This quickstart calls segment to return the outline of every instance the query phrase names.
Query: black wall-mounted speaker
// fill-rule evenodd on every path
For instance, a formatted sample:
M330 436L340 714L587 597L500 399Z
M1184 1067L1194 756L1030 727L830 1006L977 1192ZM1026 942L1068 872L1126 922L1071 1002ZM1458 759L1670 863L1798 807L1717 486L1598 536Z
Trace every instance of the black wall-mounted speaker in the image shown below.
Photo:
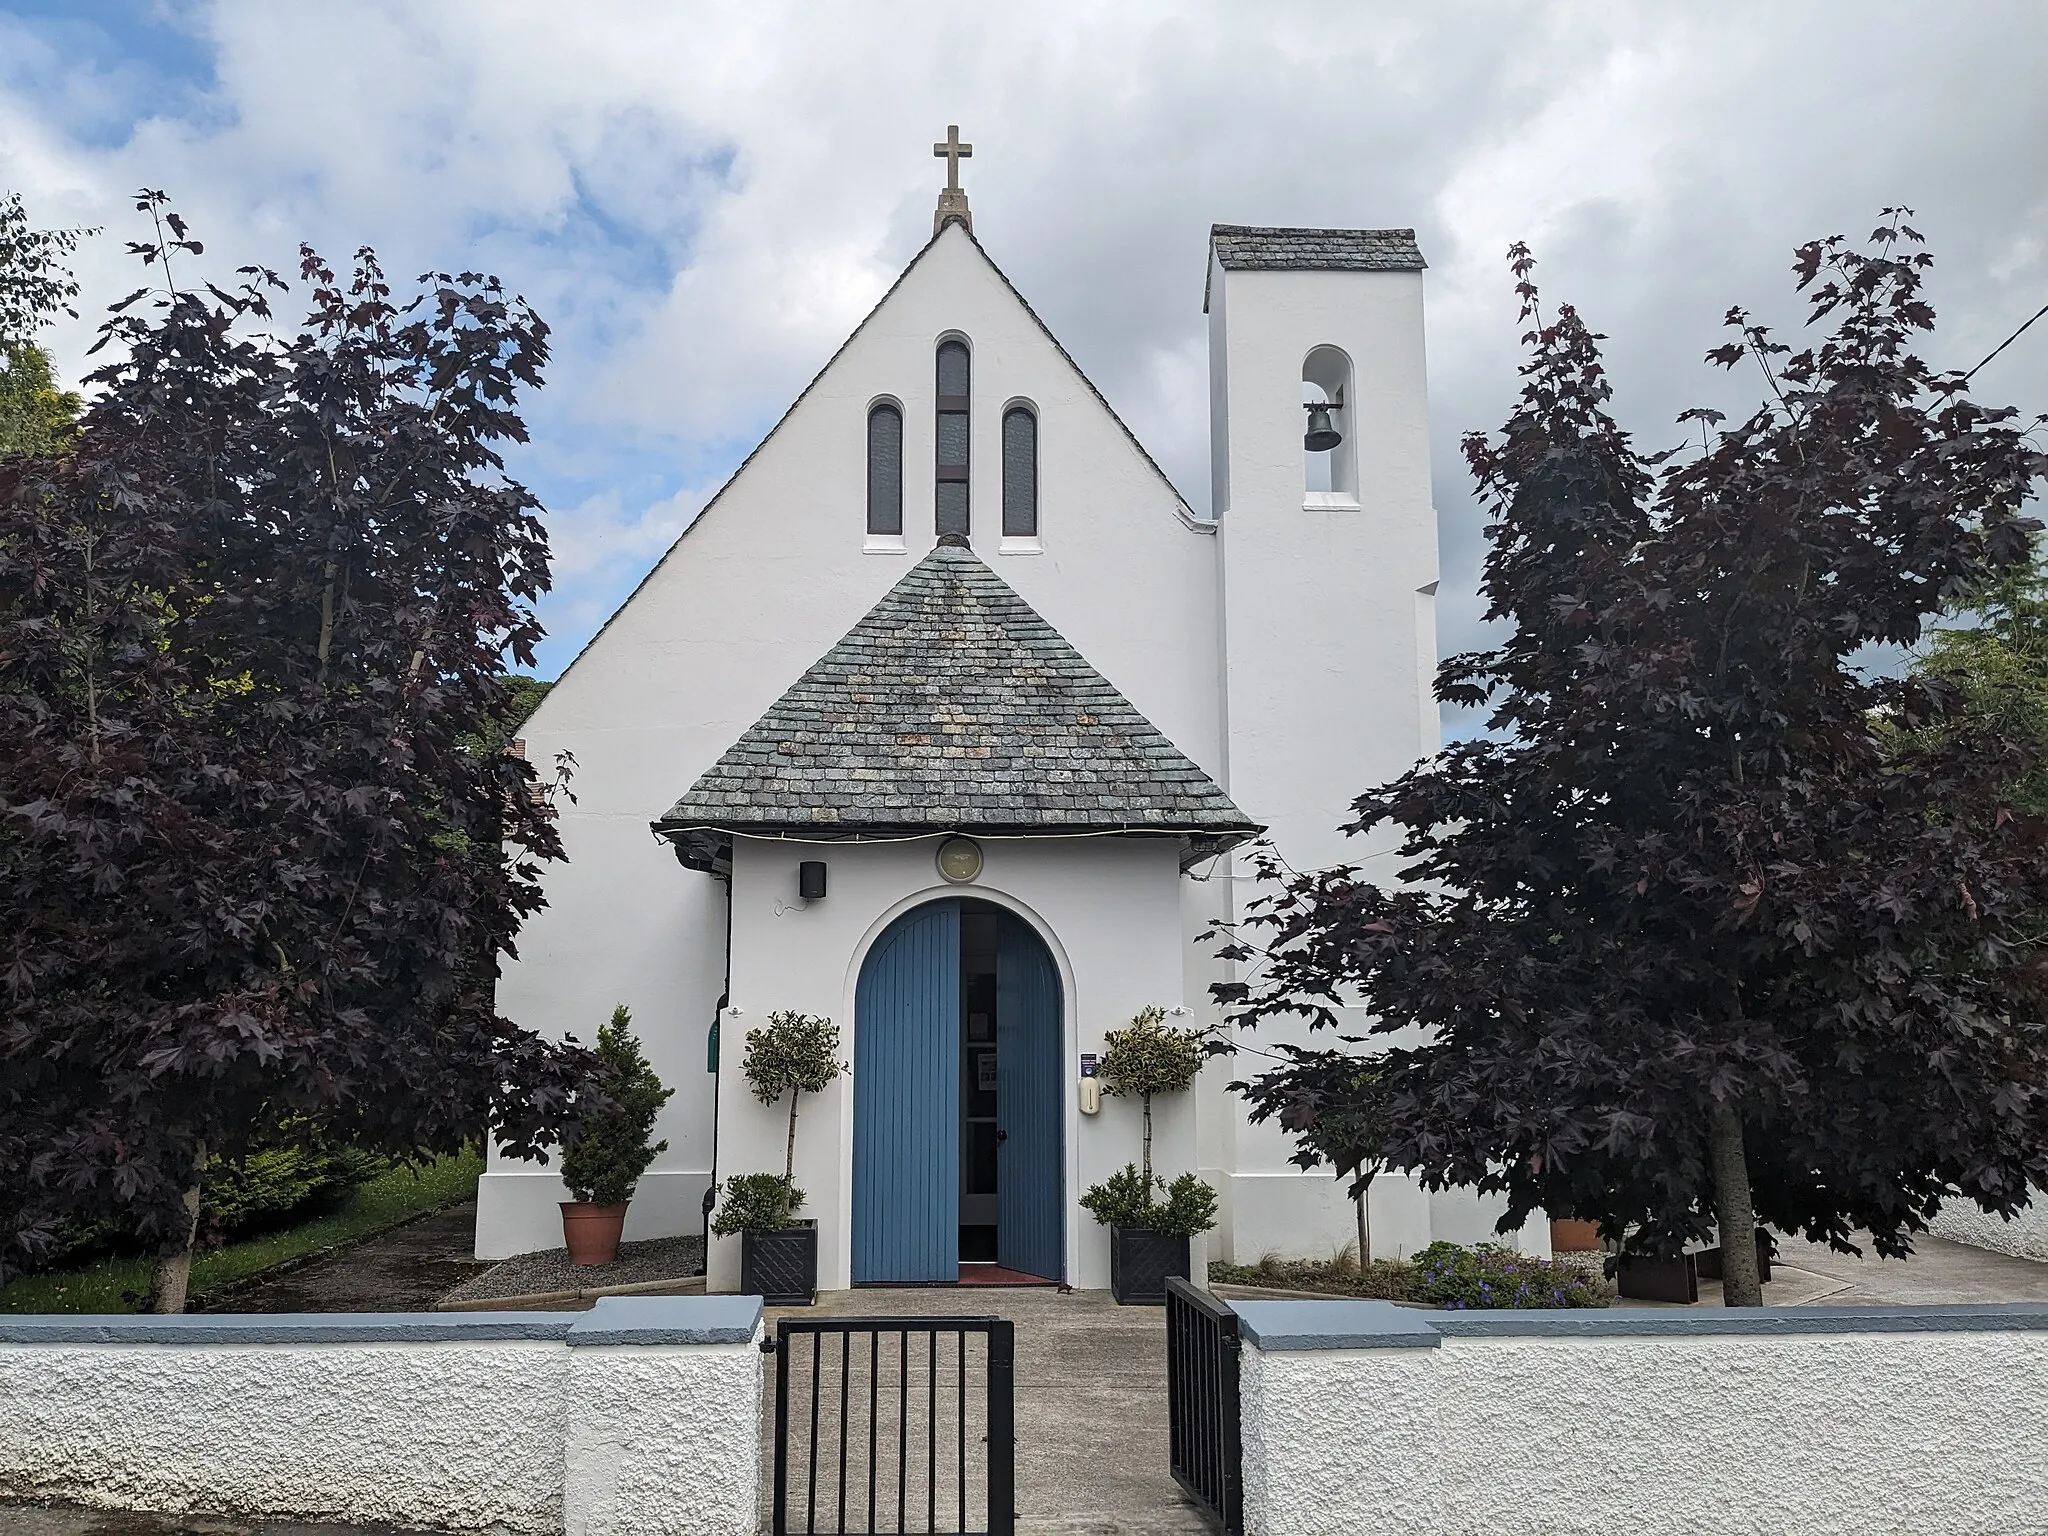
M799 897L806 901L823 899L827 893L827 864L823 861L812 860L799 862Z

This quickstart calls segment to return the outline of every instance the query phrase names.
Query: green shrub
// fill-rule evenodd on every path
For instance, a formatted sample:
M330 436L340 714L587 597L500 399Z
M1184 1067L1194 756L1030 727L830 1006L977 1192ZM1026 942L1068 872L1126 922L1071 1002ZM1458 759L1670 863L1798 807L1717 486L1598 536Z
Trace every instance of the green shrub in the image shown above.
M1156 1174L1147 1179L1133 1163L1085 1192L1080 1202L1103 1226L1137 1228L1189 1236L1211 1229L1216 1223L1217 1198L1213 1189L1190 1172L1182 1174L1169 1186ZM1153 1199L1155 1190L1166 1194L1163 1202Z
M344 1193L378 1176L391 1166L387 1158L352 1148L328 1146L310 1138L306 1142L254 1151L239 1161L216 1161L208 1167L203 1184L201 1222L208 1246L294 1222L314 1208L336 1202Z
M380 1155L325 1143L301 1122L289 1122L275 1144L253 1150L237 1161L214 1159L205 1171L197 1244L202 1251L311 1220L342 1203L351 1190L391 1169L392 1161ZM51 1249L23 1268L30 1274L74 1268L101 1259L146 1253L152 1246L122 1219L83 1220L74 1218L61 1225Z
M1374 1260L1361 1269L1347 1253L1342 1260L1287 1259L1269 1253L1252 1265L1210 1262L1207 1276L1213 1284L1227 1284L1398 1301L1416 1301L1416 1268L1404 1260Z
M752 1173L729 1176L710 1229L719 1236L778 1231L791 1225L805 1198L802 1190L780 1177L769 1173Z
M1412 1260L1416 1274L1415 1299L1444 1309L1551 1308L1600 1307L1608 1304L1595 1279L1571 1267L1520 1254L1491 1243L1470 1247L1438 1241L1421 1250Z
M621 1205L629 1200L643 1171L669 1144L649 1142L655 1120L674 1090L665 1088L645 1058L630 1028L630 1011L621 1003L600 1031L594 1052L611 1077L599 1085L610 1106L589 1116L563 1155L560 1172L574 1199L601 1205Z

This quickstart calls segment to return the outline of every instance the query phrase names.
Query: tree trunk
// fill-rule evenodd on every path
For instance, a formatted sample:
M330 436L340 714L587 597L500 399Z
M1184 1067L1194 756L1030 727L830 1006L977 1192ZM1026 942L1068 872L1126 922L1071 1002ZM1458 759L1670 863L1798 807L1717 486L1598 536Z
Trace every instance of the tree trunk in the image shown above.
M1152 1200L1152 1133L1151 1096L1148 1092L1143 1097L1143 1185L1145 1202L1149 1205Z
M790 1096L791 1101L786 1144L785 1177L785 1187L793 1187L793 1171L794 1139L797 1116L798 1091L792 1088Z
M1369 1186L1358 1191L1354 1196L1358 1237L1358 1262L1360 1274L1364 1274L1371 1265L1370 1233L1368 1203Z
M152 1314L182 1314L186 1306L194 1246L200 1209L206 1155L203 1145L195 1150L192 1179L181 1198L181 1219L166 1233L152 1267L150 1284L143 1311Z
M1764 1304L1756 1251L1756 1223L1740 1117L1734 1105L1720 1101L1711 1110L1709 1144L1722 1260L1724 1304L1729 1307L1759 1307Z

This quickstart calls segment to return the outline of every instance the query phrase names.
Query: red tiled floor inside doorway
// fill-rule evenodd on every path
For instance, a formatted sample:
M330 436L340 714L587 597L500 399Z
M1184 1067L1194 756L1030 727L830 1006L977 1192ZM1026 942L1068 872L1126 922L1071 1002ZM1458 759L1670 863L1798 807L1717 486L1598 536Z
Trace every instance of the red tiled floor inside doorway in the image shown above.
M963 1285L1025 1286L1056 1286L1057 1281L1007 1268L991 1263L961 1263L959 1267L958 1282Z

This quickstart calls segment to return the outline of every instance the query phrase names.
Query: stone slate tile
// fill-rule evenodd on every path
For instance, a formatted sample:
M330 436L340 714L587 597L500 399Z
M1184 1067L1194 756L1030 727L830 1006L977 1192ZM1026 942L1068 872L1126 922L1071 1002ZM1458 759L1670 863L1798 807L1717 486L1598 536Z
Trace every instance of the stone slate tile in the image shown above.
M1050 625L966 547L941 544L915 566L837 645L807 671L656 824L666 833L698 828L768 828L831 820L840 826L1109 828L1137 826L1235 838L1259 830L1209 777L1160 733Z
M1426 265L1417 245L1413 229L1340 229L1288 228L1213 224L1211 236L1218 263L1227 270L1423 270Z

